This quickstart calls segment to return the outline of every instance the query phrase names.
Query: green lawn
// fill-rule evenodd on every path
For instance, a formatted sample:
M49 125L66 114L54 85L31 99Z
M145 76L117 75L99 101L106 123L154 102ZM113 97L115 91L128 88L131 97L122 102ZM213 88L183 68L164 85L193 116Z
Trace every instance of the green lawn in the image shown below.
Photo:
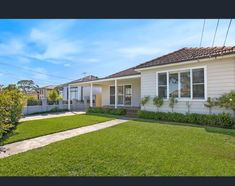
M0 160L0 175L5 176L28 176L32 175L39 176L133 176L179 176L221 176L230 175L235 176L235 130L223 129L208 127L204 128L200 127L176 125L154 123L152 122L130 121L125 123L109 128L79 136L52 144L45 147L9 157Z
M17 128L14 132L9 138L4 141L5 144L32 138L57 132L58 132L71 129L89 125L98 123L106 121L113 119L114 118L109 117L90 115L76 115L72 116L69 116L54 118L38 120L21 122L17 127Z

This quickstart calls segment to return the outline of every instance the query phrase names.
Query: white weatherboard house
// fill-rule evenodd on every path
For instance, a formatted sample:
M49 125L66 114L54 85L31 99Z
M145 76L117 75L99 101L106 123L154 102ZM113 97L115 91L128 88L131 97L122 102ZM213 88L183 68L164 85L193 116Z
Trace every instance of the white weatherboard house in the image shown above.
M84 86L86 87L80 86L75 86L77 85L71 86L70 87L70 94L68 91L68 85L73 83L80 83L84 81L89 81L93 80L98 79L98 77L90 75L85 77L75 80L71 82L63 84L58 86L60 95L63 99L64 101L68 101L70 95L70 100L75 100L82 101L86 99L86 100L90 100L90 87ZM99 87L95 87L94 85L92 92L93 92L92 96L92 100L94 100L96 96L100 94L101 92L101 88Z
M196 48L184 48L157 58L134 67L103 78L79 83L71 84L69 86L79 85L92 87L95 86L101 87L101 106L126 107L135 107L151 111L157 111L157 108L153 104L151 99L145 107L141 107L140 102L142 97L149 96L152 98L156 96L160 96L164 98L164 104L158 111L169 112L172 110L169 106L169 97L173 95L178 98L178 102L175 106L174 111L176 112L185 113L189 111L192 113L208 113L208 108L204 106L204 104L208 97L217 98L223 94L235 89L235 46L232 47L218 47ZM222 108L213 108L211 113L230 112L232 111ZM90 106L97 106L90 102ZM90 95L91 97L93 94L91 88Z

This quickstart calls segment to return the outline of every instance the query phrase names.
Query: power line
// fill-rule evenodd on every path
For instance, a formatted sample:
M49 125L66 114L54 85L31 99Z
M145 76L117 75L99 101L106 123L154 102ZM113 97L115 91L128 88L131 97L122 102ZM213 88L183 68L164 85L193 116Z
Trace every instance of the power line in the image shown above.
M27 68L11 64L7 64L3 62L0 62L0 64L7 66L12 66L18 68L20 68L24 70L28 70L35 73L49 76L50 77L58 78L59 79L64 79L62 80L66 79L70 81L73 81L73 79L67 78L62 76L54 75L46 73L36 71L29 68Z
M225 39L223 45L224 46L225 46L228 34L232 21L232 19L230 19L230 20L226 34Z
M214 35L214 36L212 44L212 48L214 45L215 39L218 27L219 23L219 19L218 19L215 32Z
M202 30L200 43L199 47L201 47L202 43L202 42L204 31L206 19L204 19L203 26Z
M5 75L13 78L18 81L20 80L19 76L17 76L13 73L9 72L4 72L0 71L0 73L4 74ZM49 81L51 80L47 81L49 80L42 80L38 78L34 78L37 79L40 81L40 82L48 84L59 84L54 82L55 81Z

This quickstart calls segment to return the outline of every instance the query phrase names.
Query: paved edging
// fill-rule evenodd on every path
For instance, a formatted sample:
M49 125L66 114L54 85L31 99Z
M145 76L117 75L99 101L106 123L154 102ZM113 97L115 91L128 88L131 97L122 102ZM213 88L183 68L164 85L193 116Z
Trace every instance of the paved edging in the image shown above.
M4 158L12 155L28 151L34 149L42 147L55 142L70 138L91 132L99 130L113 126L123 123L128 121L129 120L121 119L116 119L114 120L108 121L88 126L82 127L75 129L65 131L52 134L39 137L10 144L8 144L2 147L7 150L6 151L5 153L1 152L0 154L0 158Z
M22 118L18 121L21 122L25 121L38 120L43 119L54 118L59 117L70 116L80 114L85 114L85 112L81 112L83 111L79 112L61 112L55 113L41 114L29 116L24 117L26 118Z

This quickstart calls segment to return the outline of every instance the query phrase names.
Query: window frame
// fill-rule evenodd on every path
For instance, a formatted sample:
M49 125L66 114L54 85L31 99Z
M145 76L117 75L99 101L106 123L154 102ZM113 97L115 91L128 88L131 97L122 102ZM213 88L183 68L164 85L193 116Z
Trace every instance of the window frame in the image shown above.
M179 80L178 87L178 97L176 99L179 101L206 101L207 99L207 65L203 66L198 66L185 68L181 68L169 70L159 71L156 72L156 83L155 81L156 89L156 96L158 96L158 74L161 73L166 73L167 75L167 98L164 98L164 101L168 101L169 99L169 74L172 73L178 73L178 82ZM200 99L194 99L193 96L193 83L192 70L195 69L199 69L202 68L204 69L204 98ZM188 71L190 72L190 97L188 98L181 98L180 87L181 86L180 79L180 72L183 71L181 72Z
M117 106L132 106L133 102L133 98L132 100L133 96L133 88L132 84L128 83L129 84L118 84L117 87L120 86L122 86L123 88L123 104L119 104L117 102ZM126 85L132 86L131 87L131 105L126 105L124 104L125 102L125 97L124 88ZM109 85L109 105L113 106L116 104L110 104L110 99L111 93L110 95L111 91L110 93L110 87L114 87L115 89L115 85ZM114 96L115 98L115 93ZM118 97L118 94L117 95ZM118 99L117 100L118 102Z

